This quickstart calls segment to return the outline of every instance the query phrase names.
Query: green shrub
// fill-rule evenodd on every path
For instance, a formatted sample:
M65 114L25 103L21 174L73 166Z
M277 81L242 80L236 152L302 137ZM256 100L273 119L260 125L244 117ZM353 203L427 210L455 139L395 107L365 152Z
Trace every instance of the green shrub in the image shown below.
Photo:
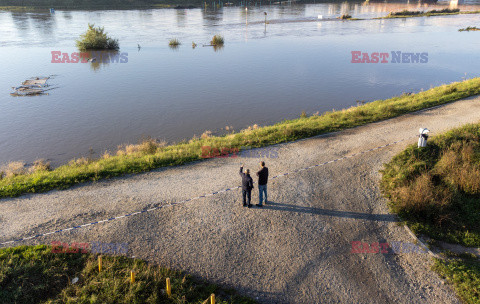
M223 36L219 35L215 35L212 39L210 43L212 44L210 45L219 46L223 46L224 44L224 40Z
M446 9L439 10L435 10L427 11L427 14L445 14L456 13L460 12L460 9L454 9L444 8Z
M81 35L79 40L76 41L77 48L82 51L91 50L119 50L119 45L118 40L108 37L104 31L104 27L95 27L93 23L88 25L89 28L86 33Z
M176 38L174 38L169 41L169 46L172 47L177 47L181 45L180 41Z
M352 17L352 16L348 14L344 14L339 18L343 20L351 19Z
M402 10L404 11L396 12L391 12L390 11L389 16L410 16L421 15L425 13L422 11L414 11Z

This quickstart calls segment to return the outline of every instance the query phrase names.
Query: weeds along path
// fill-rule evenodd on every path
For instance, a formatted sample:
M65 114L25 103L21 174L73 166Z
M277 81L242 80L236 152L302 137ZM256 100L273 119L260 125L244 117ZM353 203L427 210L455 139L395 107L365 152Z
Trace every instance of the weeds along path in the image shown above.
M390 214L378 188L379 172L383 164L407 145L416 142L415 136L420 127L429 127L433 135L464 124L480 121L480 97L473 97L439 107L360 127L279 146L278 158L265 159L272 176L356 154L351 157L270 180L268 190L271 203L264 207L247 209L241 206L240 190L236 189L164 208L15 243L19 244L49 244L53 241L84 242L128 243L130 255L186 271L233 288L264 303L458 303L456 296L430 269L429 255L416 253L398 254L351 254L351 242L414 242L403 227L398 226L396 218ZM217 158L178 167L162 169L143 174L78 186L71 189L0 200L0 243L102 220L174 203L240 185L238 170L241 163L253 170L257 169L259 158ZM399 143L364 153L358 153L404 139ZM255 187L252 199L256 203L259 195Z

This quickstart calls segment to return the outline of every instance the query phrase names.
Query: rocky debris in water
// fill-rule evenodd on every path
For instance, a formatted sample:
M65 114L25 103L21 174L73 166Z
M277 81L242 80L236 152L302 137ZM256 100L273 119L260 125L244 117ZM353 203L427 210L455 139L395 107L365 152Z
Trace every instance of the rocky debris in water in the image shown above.
M51 78L49 77L35 77L22 82L22 86L16 87L11 87L16 91L12 93L10 93L10 95L15 96L31 96L47 94L46 92L48 87L47 80Z

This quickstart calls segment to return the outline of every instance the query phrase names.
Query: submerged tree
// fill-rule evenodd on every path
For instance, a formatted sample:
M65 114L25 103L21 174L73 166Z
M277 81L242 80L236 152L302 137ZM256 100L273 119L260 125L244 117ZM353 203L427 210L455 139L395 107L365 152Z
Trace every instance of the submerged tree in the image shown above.
M76 45L81 51L88 50L97 49L118 50L119 46L118 39L114 39L107 36L107 32L106 34L103 27L95 27L94 24L89 24L87 32L81 35L79 40L76 41Z

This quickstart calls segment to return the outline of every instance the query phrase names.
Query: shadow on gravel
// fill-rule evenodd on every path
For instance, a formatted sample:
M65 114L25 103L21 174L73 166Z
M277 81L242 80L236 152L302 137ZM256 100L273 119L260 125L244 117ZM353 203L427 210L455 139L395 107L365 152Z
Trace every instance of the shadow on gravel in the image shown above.
M385 214L374 214L344 211L331 210L311 207L305 207L280 203L273 202L269 201L268 204L264 205L262 209L268 209L272 210L293 212L314 214L330 216L339 217L358 219L368 220L372 221L395 222L399 222L395 215Z

